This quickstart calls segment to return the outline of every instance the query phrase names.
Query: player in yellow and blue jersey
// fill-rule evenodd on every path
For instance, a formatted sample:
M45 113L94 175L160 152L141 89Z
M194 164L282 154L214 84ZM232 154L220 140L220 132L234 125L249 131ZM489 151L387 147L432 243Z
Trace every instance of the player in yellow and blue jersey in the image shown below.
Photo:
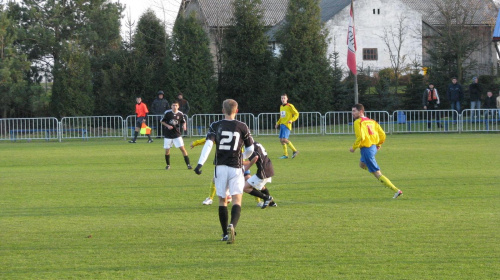
M283 156L280 157L280 159L288 159L288 154L287 145L293 150L292 159L296 157L299 153L292 143L288 140L292 127L292 123L298 119L299 114L295 107L290 103L288 103L288 97L286 93L281 95L281 100L282 104L280 107L280 117L275 126L275 128L280 128L280 133L279 138L283 148Z
M361 157L359 166L363 169L367 170L371 173L382 183L387 187L395 192L393 198L397 198L403 194L401 190L394 186L390 180L382 174L375 158L377 152L386 139L386 134L377 122L364 116L364 106L361 104L357 104L352 107L352 115L355 120L353 125L355 130L356 140L350 150L352 153L358 148L360 148Z

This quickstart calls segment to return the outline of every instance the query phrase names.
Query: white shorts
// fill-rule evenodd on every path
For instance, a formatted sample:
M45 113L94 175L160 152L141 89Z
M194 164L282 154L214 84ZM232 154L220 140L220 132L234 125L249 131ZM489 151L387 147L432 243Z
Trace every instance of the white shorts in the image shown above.
M263 190L262 189L267 183L271 183L272 182L272 178L271 177L269 178L261 179L256 175L254 175L246 181L253 187L259 190Z
M245 182L242 168L235 168L223 165L215 166L214 179L216 188L216 192L217 196L222 197L226 197L228 190L230 195L242 194Z
M173 146L177 147L175 148L179 148L183 146L184 146L183 138L181 137L177 137L179 138L170 139L172 138L164 138L164 149L169 149Z

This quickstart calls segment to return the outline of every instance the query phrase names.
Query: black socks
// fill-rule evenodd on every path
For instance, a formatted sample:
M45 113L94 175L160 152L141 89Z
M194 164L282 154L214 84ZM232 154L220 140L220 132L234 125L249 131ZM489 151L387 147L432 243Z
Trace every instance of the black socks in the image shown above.
M227 230L228 224L228 211L227 206L219 206L219 218L223 233L224 236L228 234Z

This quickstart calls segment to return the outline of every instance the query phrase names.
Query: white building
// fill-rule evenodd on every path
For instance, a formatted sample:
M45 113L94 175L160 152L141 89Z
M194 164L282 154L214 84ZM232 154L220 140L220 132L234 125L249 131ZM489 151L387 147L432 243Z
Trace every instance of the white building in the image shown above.
M354 0L354 6L357 49L356 55L358 68L369 69L373 71L392 67L390 51L393 50L393 58L398 58L394 53L400 44L400 62L404 57L403 66L415 63L424 67L431 66L432 62L426 53L425 46L429 46L430 38L436 35L434 27L440 24L440 19L436 11L435 2L440 0ZM496 51L490 40L498 11L493 0L457 0L461 4L474 7L474 15L470 22L471 28L476 28L477 40L481 47L479 52L475 52L470 59L477 61L478 67L477 74L491 74L492 69L496 69L497 61ZM233 0L183 0L179 13L188 14L195 12L198 18L207 31L211 41L211 50L214 56L214 60L217 65L218 42L223 34L223 29L231 24ZM320 4L322 21L329 33L330 40L328 53L339 52L341 62L347 60L347 32L351 0L321 0ZM270 44L278 50L273 38L273 34L285 18L289 0L262 0L263 19L265 24L270 27ZM400 38L397 34L398 30L405 30ZM390 42L390 49L384 40L384 35Z

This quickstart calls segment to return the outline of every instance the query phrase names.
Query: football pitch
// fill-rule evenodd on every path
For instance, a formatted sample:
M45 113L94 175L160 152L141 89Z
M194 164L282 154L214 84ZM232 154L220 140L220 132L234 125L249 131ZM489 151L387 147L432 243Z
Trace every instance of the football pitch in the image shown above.
M0 279L341 279L500 279L500 161L499 134L419 134L415 135L390 135L376 157L382 172L405 193L401 198L392 199L393 193L370 174L358 167L359 151L349 152L355 136L291 136L291 140L301 153L295 159L279 160L282 150L277 137L259 136L254 139L263 144L273 162L276 174L268 187L279 207L259 209L253 197L245 193L235 244L230 245L219 241L221 233L217 205L203 206L201 202L208 196L209 184L213 174L213 151L200 176L187 169L178 148L171 151L172 169L166 170L161 138L149 145L144 138L134 145L122 140L102 140L51 142L0 142ZM198 147L189 151L192 166L196 165L202 148ZM196 138L184 138L186 146Z

